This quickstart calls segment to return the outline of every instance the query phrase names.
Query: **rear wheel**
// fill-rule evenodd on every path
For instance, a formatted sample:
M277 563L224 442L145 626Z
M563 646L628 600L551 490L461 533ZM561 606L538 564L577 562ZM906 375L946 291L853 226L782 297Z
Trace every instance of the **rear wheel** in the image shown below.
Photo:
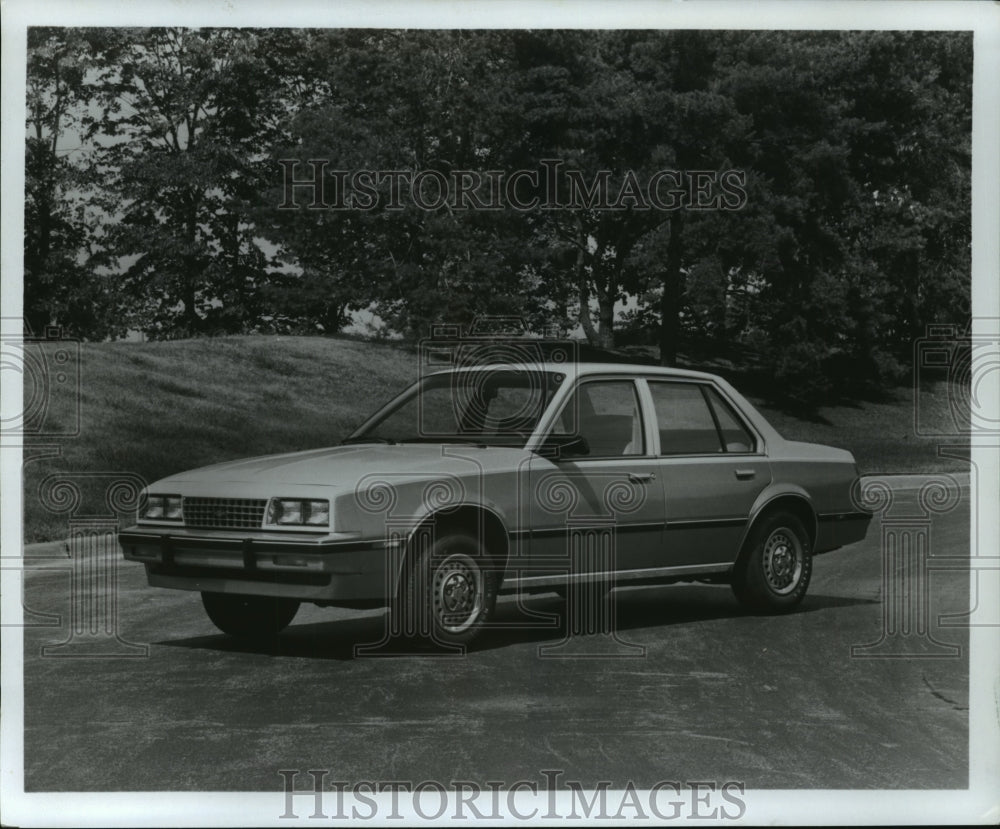
M464 534L452 534L439 539L410 562L396 612L402 614L402 633L445 645L463 645L472 641L481 631L492 615L496 602L499 578L486 553L476 539Z
M203 592L201 596L204 608L212 622L222 631L232 636L244 638L265 637L275 635L289 625L296 614L300 604L297 600L278 597L244 595Z
M763 519L754 526L746 547L733 569L732 588L738 600L753 611L774 613L786 612L797 606L805 595L811 578L812 560L809 537L801 521L792 513L778 512Z

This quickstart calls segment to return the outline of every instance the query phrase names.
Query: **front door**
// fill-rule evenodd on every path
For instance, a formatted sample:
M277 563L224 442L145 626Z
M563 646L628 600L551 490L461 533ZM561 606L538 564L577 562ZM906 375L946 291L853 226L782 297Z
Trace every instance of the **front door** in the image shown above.
M578 578L599 573L642 568L661 547L664 521L662 485L656 458L651 454L648 425L644 422L635 380L609 377L583 380L572 393L556 421L551 434L582 437L572 453L556 458L539 456L532 459L529 474L528 506L530 534L529 548L532 564L539 572L566 573Z

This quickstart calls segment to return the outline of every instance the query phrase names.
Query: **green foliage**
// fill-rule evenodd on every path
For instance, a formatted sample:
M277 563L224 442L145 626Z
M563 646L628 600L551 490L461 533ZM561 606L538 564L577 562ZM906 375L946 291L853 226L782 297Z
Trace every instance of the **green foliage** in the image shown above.
M329 330L337 323L326 311L332 307L342 316L348 310L371 307L394 329L415 336L425 335L432 321L468 322L482 314L532 313L538 256L520 219L507 212L444 208L426 211L416 206L407 182L400 184L399 209L389 208L391 197L388 181L379 188L379 204L372 210L308 210L310 192L299 194L304 205L288 210L280 172L267 196L271 206L261 214L285 261L303 269L299 278L282 278L273 295L288 319ZM325 67L324 75L335 79L325 100L303 110L290 123L290 141L275 146L272 159L329 160L324 190L329 202L343 196L334 171L372 170L431 171L447 176L454 170L477 170L494 164L497 146L489 137L497 117L491 106L503 57L498 47L502 36L487 33L356 31L318 33L304 44L314 62ZM318 293L329 297L329 303L303 302ZM307 179L313 172L305 163L295 176Z
M595 346L629 342L658 345L662 362L674 363L681 347L750 360L778 387L805 398L851 394L898 377L914 338L931 322L961 322L970 313L971 34L958 32L246 30L224 29L33 29L30 35L25 254L27 310L35 326L58 322L89 338L115 337L132 327L158 339L231 332L334 333L362 308L378 314L391 332L419 338L435 320L466 324L481 315L521 315L536 328L580 329ZM594 202L547 209L420 209L404 182L394 210L388 180L380 183L371 209L288 208L284 165L298 159L297 179L309 178L309 159L324 160L327 199L337 199L340 171L542 172L548 163L560 193L607 180L608 198L624 210ZM627 191L662 170L738 172L747 202L729 210L647 209ZM80 140L81 153L63 151L69 137Z
M95 68L90 41L79 31L41 27L29 28L26 97L24 264L24 315L29 330L40 335L48 325L61 326L66 334L86 339L103 339L123 332L119 316L122 304L117 282L107 271L108 258L103 239L106 218L89 204L98 184L94 169L73 159L89 127L84 110L89 95L85 76Z
M157 338L253 330L264 312L261 290L267 279L268 256L258 242L253 213L264 185L262 148L276 138L289 109L288 87L269 60L271 46L283 46L284 33L243 30L124 29L107 32L106 66L93 85L95 99L104 107L98 130L105 138L99 161L106 173L106 209L117 218L111 240L123 269L123 281L132 298L132 325Z

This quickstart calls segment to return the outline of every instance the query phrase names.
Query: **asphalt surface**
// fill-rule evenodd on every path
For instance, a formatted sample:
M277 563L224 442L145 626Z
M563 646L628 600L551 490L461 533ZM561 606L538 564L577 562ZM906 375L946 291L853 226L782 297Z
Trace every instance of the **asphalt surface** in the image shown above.
M560 615L565 605L554 595L500 599L497 618L521 626L489 633L461 657L414 653L356 656L355 645L379 641L385 623L384 614L304 606L290 628L271 645L247 648L218 633L204 614L197 594L147 587L143 567L118 560L118 589L88 596L87 601L118 600L112 623L121 642L105 634L72 638L71 569L66 560L38 559L26 569L25 603L32 621L51 624L25 628L25 783L26 791L281 790L281 769L329 769L331 780L494 781L543 780L541 770L561 769L566 779L648 787L661 780L743 781L748 788L948 789L968 786L968 631L938 625L938 615L967 609L969 573L957 570L932 573L926 606L910 596L910 635L882 646L904 658L864 657L850 649L879 641L883 628L883 559L880 524L874 521L865 542L816 558L810 593L795 614L769 617L745 614L726 587L676 586L616 590L616 634L567 636L563 627L526 628L527 612ZM931 554L968 556L968 490L956 508L931 520ZM87 657L88 647L133 656ZM923 611L931 622L926 634L917 625ZM931 639L959 650L949 657ZM900 576L898 561L891 566L890 585Z

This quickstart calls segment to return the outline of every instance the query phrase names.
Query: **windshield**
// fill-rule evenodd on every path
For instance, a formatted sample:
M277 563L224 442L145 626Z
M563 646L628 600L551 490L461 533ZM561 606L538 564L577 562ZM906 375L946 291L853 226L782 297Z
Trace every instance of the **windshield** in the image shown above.
M460 442L523 447L565 376L553 371L501 369L466 371L428 376L410 388L345 441L350 443L370 441L389 443L422 442Z

